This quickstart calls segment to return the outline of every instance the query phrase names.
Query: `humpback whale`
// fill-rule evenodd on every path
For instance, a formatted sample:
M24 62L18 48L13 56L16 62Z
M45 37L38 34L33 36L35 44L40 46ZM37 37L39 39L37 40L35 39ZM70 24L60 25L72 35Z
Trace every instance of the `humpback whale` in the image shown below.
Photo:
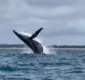
M39 54L44 53L43 46L43 44L42 44L38 41L35 39L42 30L44 28L41 28L37 30L34 34L30 35L26 34L28 33L19 32L15 30L13 30L14 34L18 37L30 48L31 48L31 50L35 53Z

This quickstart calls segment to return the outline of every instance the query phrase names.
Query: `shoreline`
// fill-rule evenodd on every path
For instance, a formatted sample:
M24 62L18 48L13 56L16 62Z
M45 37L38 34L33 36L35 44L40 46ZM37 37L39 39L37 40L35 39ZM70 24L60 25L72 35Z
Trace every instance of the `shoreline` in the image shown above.
M51 48L49 49L56 50L85 50L85 48Z
M51 48L47 47L48 49L53 50L85 50L85 48ZM0 48L1 49L28 49L29 50L31 48L27 47L5 47L3 48L4 47Z

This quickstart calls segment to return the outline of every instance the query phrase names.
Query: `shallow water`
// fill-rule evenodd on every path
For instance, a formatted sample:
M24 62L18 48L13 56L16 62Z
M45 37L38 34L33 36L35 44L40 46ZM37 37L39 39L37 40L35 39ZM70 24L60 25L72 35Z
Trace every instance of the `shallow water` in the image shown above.
M57 50L55 54L33 54L25 52L25 49L24 51L21 49L0 49L0 80L84 80L85 78L85 50L65 50L63 51Z

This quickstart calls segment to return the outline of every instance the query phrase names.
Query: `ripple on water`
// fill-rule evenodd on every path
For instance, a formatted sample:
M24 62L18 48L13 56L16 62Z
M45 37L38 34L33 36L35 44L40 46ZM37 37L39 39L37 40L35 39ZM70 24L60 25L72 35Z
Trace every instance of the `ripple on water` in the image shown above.
M6 50L2 49L1 49L0 52L0 80L77 80L75 79L80 80L84 80L85 78L85 62L84 64L85 60L84 58L85 52L85 51L70 51L72 50L66 51L57 51L57 53L55 54L44 54L46 55L40 54L31 54L23 53L22 55L22 50L14 49L13 50L7 49L9 50L5 49Z

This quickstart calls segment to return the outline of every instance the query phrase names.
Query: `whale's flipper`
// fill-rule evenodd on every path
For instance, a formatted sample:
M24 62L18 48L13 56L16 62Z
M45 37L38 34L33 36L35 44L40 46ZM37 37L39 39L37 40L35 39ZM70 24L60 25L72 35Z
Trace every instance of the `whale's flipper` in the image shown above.
M41 28L37 30L30 38L31 39L35 38L37 35L38 37L38 35L41 31L43 28Z

